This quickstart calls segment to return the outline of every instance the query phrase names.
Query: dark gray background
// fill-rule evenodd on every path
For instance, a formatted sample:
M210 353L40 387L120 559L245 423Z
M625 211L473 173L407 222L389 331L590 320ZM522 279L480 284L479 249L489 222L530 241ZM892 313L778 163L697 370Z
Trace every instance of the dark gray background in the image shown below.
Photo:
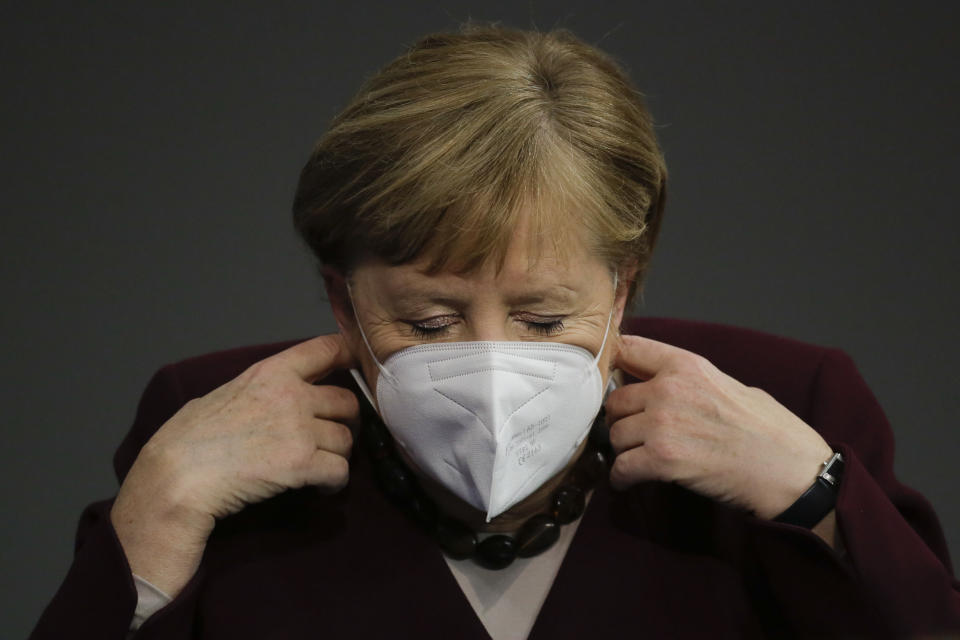
M151 372L168 361L229 346L313 335L334 329L309 262L291 230L289 208L298 170L329 119L369 74L425 32L454 26L467 17L502 20L517 26L566 26L622 59L650 100L671 171L671 200L642 313L729 322L842 348L852 355L895 426L899 477L927 495L939 512L955 553L960 553L960 507L954 498L960 352L954 339L957 311L958 53L956 3L795 3L758 8L742 4L611 2L357 2L343 3L8 3L0 17L2 92L2 173L3 505L0 636L25 636L69 567L75 523L84 504L115 493L110 456L131 422L136 402Z

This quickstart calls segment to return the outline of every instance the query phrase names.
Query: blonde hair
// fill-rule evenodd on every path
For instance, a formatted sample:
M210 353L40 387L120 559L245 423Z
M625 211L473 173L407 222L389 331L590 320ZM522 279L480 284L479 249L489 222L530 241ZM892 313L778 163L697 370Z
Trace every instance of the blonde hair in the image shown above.
M467 24L459 32L428 35L368 80L319 141L302 171L293 206L295 226L321 263L345 272L362 259L377 258L398 265L430 253L432 269L472 270L492 259L501 264L520 215L531 215L532 239L552 239L559 249L576 233L613 269L635 264L639 269L630 290L631 298L645 274L659 231L666 194L666 167L653 130L653 122L641 96L615 61L565 30L523 31L492 25Z

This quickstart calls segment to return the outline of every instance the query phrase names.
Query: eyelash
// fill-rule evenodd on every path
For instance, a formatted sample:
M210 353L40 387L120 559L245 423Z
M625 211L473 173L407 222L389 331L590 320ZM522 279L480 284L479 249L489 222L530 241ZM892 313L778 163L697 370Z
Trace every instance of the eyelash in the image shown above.
M552 320L554 321L542 322L523 321L528 329L539 335L548 336L555 335L562 332L564 326L562 320ZM452 325L446 325L431 327L415 324L411 324L411 331L414 337L421 339L428 339L444 336Z
M533 322L525 321L526 326L537 334L549 336L562 332L564 324L562 320L552 320L554 321L542 322Z

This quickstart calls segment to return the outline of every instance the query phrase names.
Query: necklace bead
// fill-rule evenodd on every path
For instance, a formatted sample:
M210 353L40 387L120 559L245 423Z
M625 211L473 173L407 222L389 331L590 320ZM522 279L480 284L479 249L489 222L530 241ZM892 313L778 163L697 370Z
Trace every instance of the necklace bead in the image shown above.
M434 535L439 545L446 555L456 560L462 560L474 556L478 545L478 539L475 533L459 521L445 517L439 517Z
M517 551L517 556L523 558L535 556L549 549L559 539L560 531L560 526L552 516L547 514L541 514L528 519L518 532L516 537Z
M583 490L578 487L571 485L566 485L559 488L553 497L551 505L551 513L555 520L560 524L567 524L572 522L581 516L585 508L585 494Z
M589 490L596 486L599 481L605 476L608 470L608 465L606 456L599 450L588 446L581 456L571 474L570 479L571 483L585 490Z
M516 541L511 537L502 533L488 537L477 545L475 558L480 565L488 569L497 570L509 566L517 556Z

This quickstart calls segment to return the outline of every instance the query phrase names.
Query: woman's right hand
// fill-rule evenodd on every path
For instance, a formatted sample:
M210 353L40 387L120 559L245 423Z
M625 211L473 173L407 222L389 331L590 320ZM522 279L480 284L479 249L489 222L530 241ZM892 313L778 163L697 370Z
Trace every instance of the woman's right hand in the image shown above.
M333 370L354 366L352 356L339 334L310 339L252 365L238 377L202 397L189 401L154 434L141 451L121 486L111 511L111 520L132 571L172 597L179 593L195 572L216 519L241 510L245 505L258 502L289 489L313 484L334 493L346 485L349 476L348 459L352 445L352 435L345 423L357 419L359 405L353 393L340 387L313 385Z

